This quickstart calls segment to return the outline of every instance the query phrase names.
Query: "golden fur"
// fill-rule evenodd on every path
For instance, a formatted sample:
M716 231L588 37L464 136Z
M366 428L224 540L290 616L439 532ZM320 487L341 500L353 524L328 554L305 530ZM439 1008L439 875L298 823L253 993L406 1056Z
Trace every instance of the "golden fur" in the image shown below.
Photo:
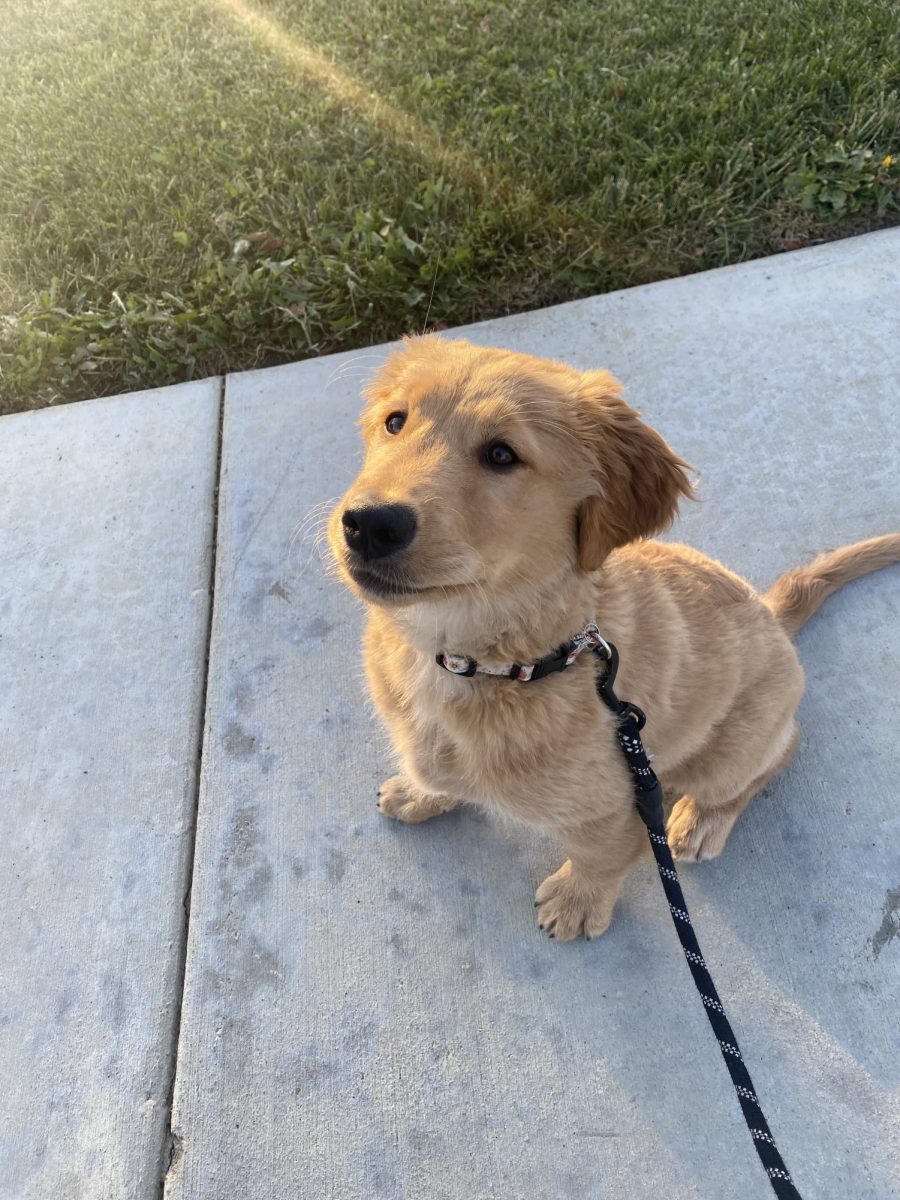
M667 526L690 487L686 464L625 404L618 383L604 371L585 372L521 354L429 337L407 341L375 376L361 422L366 443L365 466L330 521L329 542L346 583L370 605L365 655L371 690L399 755L401 771L382 787L380 805L384 814L410 823L425 820L466 801L484 805L546 829L562 841L569 858L537 891L540 924L561 939L604 933L623 879L646 847L646 834L635 810L631 778L614 736L614 719L595 697L593 656L585 654L567 671L527 685L490 677L460 678L435 665L438 652L463 653L486 663L525 662L544 655L594 619L622 656L617 690L649 713L644 741L672 804L667 827L674 854L689 861L718 855L746 802L790 760L797 742L796 711L805 681L789 635L841 582L900 559L900 534L871 540L784 576L765 598L717 562L688 547L643 540ZM353 566L340 521L348 507L401 502L415 512L419 525L411 545L377 564L378 586ZM512 446L522 462L502 471L485 464L484 448L498 439ZM384 427L393 412L407 416L395 437Z

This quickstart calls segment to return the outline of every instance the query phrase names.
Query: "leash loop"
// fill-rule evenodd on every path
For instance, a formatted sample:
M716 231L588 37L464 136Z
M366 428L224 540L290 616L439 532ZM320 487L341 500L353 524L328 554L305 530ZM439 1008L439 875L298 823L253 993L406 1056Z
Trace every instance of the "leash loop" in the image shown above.
M637 730L643 729L646 722L646 715L638 706L629 701L620 700L614 690L614 686L619 666L619 655L615 646L601 638L593 647L593 651L600 661L606 664L604 673L596 679L596 687L599 695L604 704L614 712L619 721L630 720L635 724Z

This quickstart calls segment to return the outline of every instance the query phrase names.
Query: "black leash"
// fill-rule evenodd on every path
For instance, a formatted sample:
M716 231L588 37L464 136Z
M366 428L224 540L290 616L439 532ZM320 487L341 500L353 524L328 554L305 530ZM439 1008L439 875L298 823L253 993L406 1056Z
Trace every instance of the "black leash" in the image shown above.
M691 922L665 832L661 786L650 764L639 734L645 723L645 715L637 706L619 699L613 690L618 667L618 653L613 645L606 643L594 647L594 651L606 666L605 673L596 681L599 698L617 717L617 738L634 779L636 803L642 820L646 826L662 883L680 942L734 1087L757 1153L779 1200L801 1200L771 1133L734 1034L704 959Z

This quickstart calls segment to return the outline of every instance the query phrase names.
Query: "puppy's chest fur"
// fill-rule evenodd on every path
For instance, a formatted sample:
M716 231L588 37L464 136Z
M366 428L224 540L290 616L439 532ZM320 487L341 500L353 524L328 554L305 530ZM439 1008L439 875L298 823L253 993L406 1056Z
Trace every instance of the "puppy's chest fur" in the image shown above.
M530 684L481 676L472 679L453 676L393 635L380 641L369 657L374 695L398 744L411 751L433 788L483 801L529 820L540 819L541 812L556 807L557 798L579 791L596 791L612 774L619 782L623 766L615 743L611 716L601 707L595 691L595 666L587 654L565 673Z
M491 802L531 820L586 793L630 795L630 780L616 741L613 715L599 703L595 690L595 665L586 653L567 671L525 685L505 679L455 677L440 668L428 652L413 647L398 626L377 609L371 611L366 655L373 695L401 755L420 766L418 773L430 790ZM750 695L766 696L799 671L794 650L769 611L746 584L719 565L687 547L646 543L612 556L590 609L600 617L605 635L617 643L622 660L616 690L648 713L644 743L663 782L715 741Z

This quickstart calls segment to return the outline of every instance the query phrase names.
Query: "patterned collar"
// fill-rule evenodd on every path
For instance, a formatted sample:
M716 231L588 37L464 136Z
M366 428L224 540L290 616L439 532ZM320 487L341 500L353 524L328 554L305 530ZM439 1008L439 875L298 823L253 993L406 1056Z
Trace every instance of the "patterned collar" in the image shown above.
M437 664L452 674L469 677L481 674L510 679L522 683L532 682L555 672L563 671L573 664L583 650L602 648L608 656L609 648L596 623L590 621L582 631L551 653L527 664L511 663L494 666L483 665L473 658L464 655L441 653L436 656Z

